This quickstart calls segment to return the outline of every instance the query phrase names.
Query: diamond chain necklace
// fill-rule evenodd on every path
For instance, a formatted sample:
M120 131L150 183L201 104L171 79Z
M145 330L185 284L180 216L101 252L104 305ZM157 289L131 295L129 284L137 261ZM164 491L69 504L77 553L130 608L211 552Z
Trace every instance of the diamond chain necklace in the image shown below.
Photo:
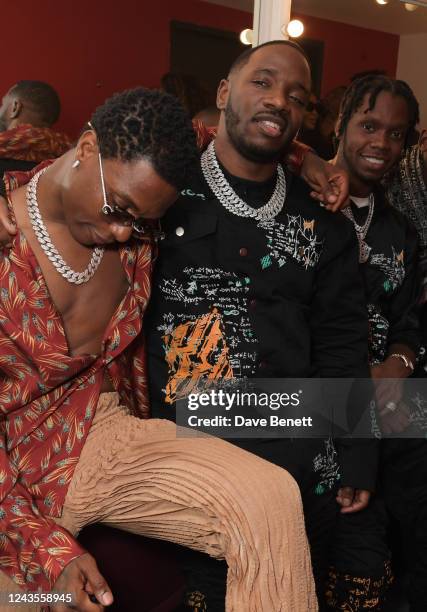
M67 265L53 244L42 218L40 212L37 200L37 186L39 178L48 168L44 168L33 177L27 186L26 197L28 213L33 230L40 245L44 252L55 268L69 283L80 284L88 282L93 276L97 270L103 257L105 249L97 246L93 251L90 261L86 269L81 272L77 272Z
M345 216L351 220L354 226L359 245L359 263L366 263L369 258L371 247L365 242L365 238L369 229L372 219L374 211L374 196L372 192L369 196L369 206L367 218L363 226L357 224L350 205L345 208L341 211Z
M263 206L259 208L254 208L250 206L235 193L225 177L218 163L215 152L213 140L201 156L201 166L204 177L213 193L222 205L230 212L241 217L253 218L259 221L267 221L275 218L282 209L284 205L287 191L285 174L281 165L277 164L277 177L275 189L269 201Z

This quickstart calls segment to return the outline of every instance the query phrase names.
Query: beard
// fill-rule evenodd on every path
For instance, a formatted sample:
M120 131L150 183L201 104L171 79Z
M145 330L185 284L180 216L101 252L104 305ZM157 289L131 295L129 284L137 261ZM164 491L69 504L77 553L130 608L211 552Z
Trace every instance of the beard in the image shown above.
M280 160L284 155L291 141L290 137L276 149L268 148L249 141L239 128L241 122L239 117L232 106L231 99L229 98L224 112L226 129L228 136L233 146L241 156L250 161L263 164L271 163Z

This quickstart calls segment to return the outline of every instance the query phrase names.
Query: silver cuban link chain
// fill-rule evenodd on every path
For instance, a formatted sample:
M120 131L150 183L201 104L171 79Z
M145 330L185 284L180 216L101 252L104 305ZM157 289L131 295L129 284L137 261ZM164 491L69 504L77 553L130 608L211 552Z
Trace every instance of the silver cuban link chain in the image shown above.
M39 178L49 168L45 167L32 178L27 187L26 197L28 213L33 230L40 245L44 252L55 268L68 282L76 284L86 283L93 277L99 266L103 257L105 249L97 246L93 251L90 261L86 269L81 272L77 272L68 266L54 246L41 216L37 199L37 186Z
M372 192L369 196L369 206L367 218L363 226L358 225L356 222L350 205L340 211L351 220L354 226L359 246L359 263L367 263L371 251L371 247L365 242L365 238L369 229L372 219L374 211L374 196Z
M215 151L213 140L201 156L201 166L204 177L213 193L222 205L230 212L241 217L251 218L261 221L267 221L275 218L282 209L285 203L287 188L285 174L281 165L277 164L277 177L275 189L269 201L263 206L259 208L254 208L250 206L236 194L226 179L218 163Z

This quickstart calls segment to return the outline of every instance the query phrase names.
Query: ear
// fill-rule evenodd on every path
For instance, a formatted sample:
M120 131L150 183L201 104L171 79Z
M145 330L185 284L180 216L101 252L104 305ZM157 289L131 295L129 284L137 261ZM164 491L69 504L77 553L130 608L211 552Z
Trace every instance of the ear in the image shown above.
M97 137L94 131L90 129L84 131L77 141L75 159L82 162L91 157L98 154L99 150L98 146Z
M230 90L230 84L229 79L222 79L219 85L217 92L217 97L216 104L218 109L222 111L226 108L227 103Z
M342 122L342 114L339 114L339 115L335 124L334 130L334 134L337 139L341 138L340 137L340 133Z
M21 113L23 108L23 104L19 98L13 98L10 104L10 119L12 120L18 118Z

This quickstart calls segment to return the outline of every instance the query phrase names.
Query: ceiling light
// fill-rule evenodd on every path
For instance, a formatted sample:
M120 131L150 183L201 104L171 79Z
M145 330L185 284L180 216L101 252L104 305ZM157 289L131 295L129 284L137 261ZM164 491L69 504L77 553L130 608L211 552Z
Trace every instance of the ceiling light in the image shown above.
M242 43L246 45L251 45L253 40L253 33L252 29L244 29L240 34L239 38Z
M422 7L427 8L427 0L410 0L408 1L404 0L400 0L400 2L404 4L408 11L409 10L415 10L415 8L419 6ZM411 6L413 8L408 8L407 5Z
M406 10L410 12L417 10L418 6L412 4L406 3L404 5Z
M292 38L296 38L301 36L304 31L304 25L300 20L294 19L289 22L286 28L286 31L288 35Z
M381 5L385 5L387 4L389 0L376 0L377 3Z

